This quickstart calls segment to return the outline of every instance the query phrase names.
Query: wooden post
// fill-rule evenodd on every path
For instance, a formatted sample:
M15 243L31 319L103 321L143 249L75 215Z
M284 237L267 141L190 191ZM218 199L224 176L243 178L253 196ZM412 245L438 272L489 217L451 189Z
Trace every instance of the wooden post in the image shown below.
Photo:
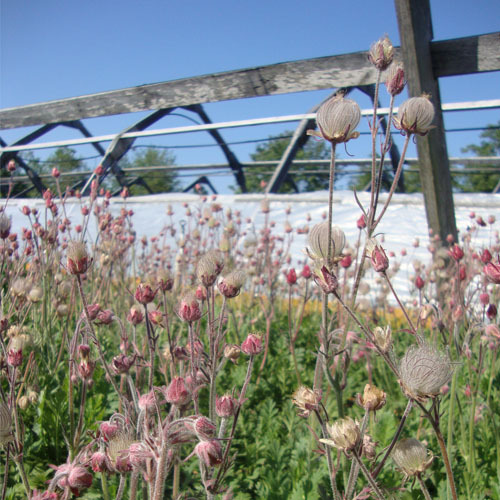
M448 156L444 129L438 80L433 72L431 52L432 24L429 0L395 0L400 38L405 70L407 77L410 97L419 96L423 93L430 94L436 113L434 122L435 128L424 137L417 137L417 148L419 160L420 177L423 191L427 218L429 228L444 241L449 234L453 235L456 242L457 234Z

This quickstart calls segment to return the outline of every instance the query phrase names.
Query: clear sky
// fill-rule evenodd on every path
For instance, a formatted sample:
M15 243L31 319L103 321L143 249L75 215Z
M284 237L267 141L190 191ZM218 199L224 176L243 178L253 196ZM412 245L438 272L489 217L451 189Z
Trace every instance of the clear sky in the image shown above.
M198 0L98 0L0 0L0 107L4 108L198 75L300 59L367 50L372 42L387 33L396 46L399 42L394 3L390 0L346 2L319 0L308 2L293 0L215 0L210 2ZM500 2L496 0L431 0L435 40L455 38L500 30ZM227 121L306 112L327 95L326 91L207 104L206 110L213 121ZM443 103L500 98L500 72L440 79ZM499 110L483 112L452 113L445 116L447 128L484 126L499 121ZM94 135L116 133L145 115L138 114L86 120L85 124ZM174 149L179 164L222 162L224 156L215 148ZM255 127L222 132L227 141L266 138L294 125ZM183 145L212 143L206 132L187 135L144 139L135 144ZM448 133L449 155L458 156L463 145L476 141L479 133ZM179 116L171 116L157 123L152 128L188 125L191 121ZM77 137L74 131L59 129L45 136L42 141ZM0 131L4 141L12 142L32 129ZM231 147L239 159L245 161L256 145ZM358 156L366 156L370 146L360 140L352 151ZM369 107L369 100L357 92L351 95L363 107ZM233 180L229 178L215 180L222 192ZM77 150L81 156L91 156L95 151L87 146Z

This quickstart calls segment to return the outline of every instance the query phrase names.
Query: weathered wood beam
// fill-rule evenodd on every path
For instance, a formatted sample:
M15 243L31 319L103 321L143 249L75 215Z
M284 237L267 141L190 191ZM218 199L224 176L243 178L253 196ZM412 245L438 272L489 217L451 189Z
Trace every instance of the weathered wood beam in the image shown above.
M417 147L419 162L420 176L428 224L433 233L440 236L443 243L449 234L453 235L456 242L457 233L451 183L451 179L442 112L438 80L433 71L430 43L433 37L431 14L429 0L395 0L396 10L405 70L410 96L419 96L426 92L431 95L435 110L434 128L425 137L417 137Z
M375 70L367 60L366 51L295 61L151 84L111 91L0 110L0 129L5 129L141 111L184 106L195 104L286 93L373 84L376 78ZM435 77L500 70L499 42L500 32L489 34L431 43L432 60L435 60Z

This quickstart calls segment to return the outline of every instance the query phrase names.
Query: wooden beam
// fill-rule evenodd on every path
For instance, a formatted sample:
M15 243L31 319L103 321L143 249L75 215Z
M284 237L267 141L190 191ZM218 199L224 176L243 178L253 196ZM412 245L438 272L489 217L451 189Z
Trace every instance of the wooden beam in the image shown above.
M6 129L126 113L192 105L202 103L305 91L364 85L375 83L376 72L367 59L366 51L346 54L309 59L176 80L64 99L0 110L0 129ZM442 76L500 70L500 62L498 44L500 32L446 41L434 42L431 46L432 56L436 58L436 77Z
M432 39L432 24L429 0L395 0L396 10L405 70L410 96L419 96L424 92L430 94L435 108L434 128L424 137L417 137L417 146L420 174L428 224L433 233L439 235L444 243L448 234L452 234L457 242L457 233L452 192L451 179L442 112L438 80L433 71L430 43Z

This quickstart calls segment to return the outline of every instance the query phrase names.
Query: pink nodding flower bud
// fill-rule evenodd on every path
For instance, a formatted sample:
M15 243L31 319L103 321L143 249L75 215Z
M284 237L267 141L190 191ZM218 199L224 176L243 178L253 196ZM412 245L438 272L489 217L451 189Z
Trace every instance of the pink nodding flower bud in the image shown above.
M488 281L495 284L500 284L500 261L496 264L491 261L490 261L483 267L483 271Z
M486 312L487 317L491 320L495 318L497 315L497 307L493 304L489 304L489 305Z
M201 285L199 285L196 290L195 293L196 298L200 301L202 301L206 300L207 296L205 288Z
M97 315L97 321L101 324L107 325L111 324L114 318L114 313L110 310L101 310Z
M11 159L8 163L7 166L7 170L10 172L14 172L16 169L16 165L15 160Z
M178 308L178 314L181 319L188 322L192 322L197 321L201 318L202 314L199 303L195 295L190 293L183 297L180 304Z
M184 379L181 377L176 377L172 379L169 385L164 391L166 401L178 407L186 405L191 399L191 395L186 386Z
M151 322L152 323L157 326L163 326L164 322L164 315L161 311L157 310L152 310L152 311L148 313L148 317Z
M492 255L488 249L484 249L481 255L481 261L485 264L489 263L492 259Z
M102 176L104 172L104 169L102 165L98 165L94 171L95 175L98 176Z
M213 439L208 441L201 441L195 446L194 453L198 456L199 460L203 462L207 467L213 467L222 463L223 457L223 452L221 444L217 440Z
M208 440L214 437L217 429L215 425L207 417L201 416L194 420L186 421L185 426L192 432L196 435L198 439L203 440Z
M286 275L286 278L288 285L292 286L293 285L297 282L297 277L295 269L291 268Z
M263 347L262 340L260 336L255 334L249 334L243 342L240 347L242 352L248 355L254 355L258 354L263 351Z
M137 325L143 321L144 317L143 313L137 308L133 306L131 307L127 316L127 321L129 321L132 325L136 326Z
M359 230L366 228L367 223L366 222L366 216L363 214L362 214L357 221L357 226Z
M415 287L419 290L420 290L424 287L425 283L422 277L421 276L417 276L417 277L415 280Z
M93 477L91 473L87 471L85 467L77 465L71 467L70 471L67 477L67 483L70 488L78 491L89 488L92 484Z
M324 294L328 294L333 293L337 290L338 286L338 280L334 272L328 270L327 266L322 266L319 273L314 273L314 280L316 284L320 287Z
M115 437L120 431L120 428L118 424L111 422L107 421L100 423L99 429L101 434L106 441L108 441Z
M96 451L91 455L90 461L91 467L94 472L110 472L111 470L110 466L109 461L105 453L100 451Z
M389 260L383 248L379 245L375 245L371 253L371 261L373 269L377 272L383 273L388 269L389 265Z
M464 253L461 247L456 244L454 244L450 249L448 252L449 256L453 258L456 262L458 262L464 257Z
M8 351L7 358L7 364L15 368L20 366L22 363L23 358L23 354L22 349L17 349L13 348Z
M405 75L404 70L402 65L398 63L393 63L389 68L385 81L387 91L391 96L395 96L400 94L403 90L405 86Z
M216 396L216 412L219 417L223 418L227 418L235 415L237 409L239 405L237 400L230 395L224 395L220 397Z
M26 205L22 207L22 211L25 216L29 216L31 213L31 209L27 206Z
M128 373L135 361L135 357L131 356L126 356L125 354L121 354L114 357L113 358L111 363L113 371L117 374L123 374Z
M85 382L89 382L92 378L95 368L95 362L87 358L88 359L82 359L78 365L78 375L80 376L81 380Z
M98 315L98 314L101 310L100 305L97 303L93 304L88 305L87 312L88 310L89 319L92 321L96 319ZM81 315L82 319L86 318L86 315L84 311Z
M301 276L306 279L310 279L312 275L312 272L309 266L306 263L303 268L301 272Z
M51 172L52 177L55 178L59 178L60 176L60 171L55 167L54 167Z
M140 303L144 305L150 303L154 300L156 293L149 285L142 283L137 286L134 297Z
M481 293L479 297L480 302L483 306L487 306L489 304L489 300L490 298L488 293Z
M346 269L350 267L352 263L352 256L349 254L348 254L344 256L340 262L340 266Z

